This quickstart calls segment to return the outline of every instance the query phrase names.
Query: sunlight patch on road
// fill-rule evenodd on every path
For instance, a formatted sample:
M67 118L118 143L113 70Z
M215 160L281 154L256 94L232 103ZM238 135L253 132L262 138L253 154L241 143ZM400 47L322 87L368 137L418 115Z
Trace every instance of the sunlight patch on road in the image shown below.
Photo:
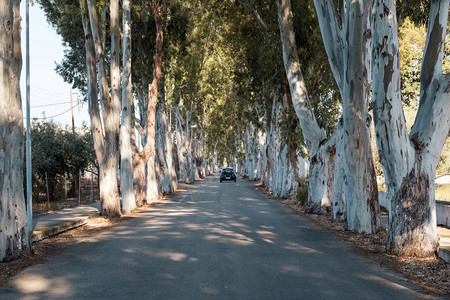
M166 250L167 251L161 251L153 253L152 256L159 258L166 259L177 262L183 261L187 259L188 255L184 253L175 252Z
M232 238L224 236L212 234L207 234L209 235L205 235L205 239L211 241L216 241L226 243L233 243L233 244L246 246L254 244L254 242L252 239L248 238L242 239L236 238Z
M268 243L272 244L276 243L272 240L277 238L276 234L270 231L262 230L257 230L256 233L260 236L261 240Z
M410 290L410 289L406 287L386 279L375 275L367 274L356 274L356 277L358 277L365 280L369 280L375 282L400 290Z
M303 253L318 254L324 254L324 253L315 249L300 245L301 244L290 242L289 242L282 248L289 250L295 251L299 253Z
M278 268L280 269L282 273L293 274L301 275L302 272L299 266L293 265L283 265Z
M16 288L22 293L26 294L39 293L46 292L48 296L59 296L63 295L65 296L69 296L71 289L69 281L64 278L57 278L47 279L40 275L32 274L26 274L13 282Z
M219 295L220 293L220 292L217 288L209 286L203 286L199 288L206 294L211 295Z
M235 240L239 244L245 243L252 244L254 243L254 240L242 234L229 230L222 228L213 228L210 230L213 234L214 233L221 235L226 237L223 237L231 242L235 242Z

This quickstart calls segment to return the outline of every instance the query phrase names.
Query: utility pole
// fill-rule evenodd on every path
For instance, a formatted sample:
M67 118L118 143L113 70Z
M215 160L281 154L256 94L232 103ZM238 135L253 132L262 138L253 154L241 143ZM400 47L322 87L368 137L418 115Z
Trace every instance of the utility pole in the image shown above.
M75 135L74 117L73 107L72 94L72 90L70 87L70 102L71 106L72 122L72 131Z
M32 187L31 164L31 150L30 127L30 58L29 51L30 53L29 40L29 0L26 0L26 122L27 126L26 131L26 175L27 197L27 219L29 231L29 237L31 242L33 228L32 217Z

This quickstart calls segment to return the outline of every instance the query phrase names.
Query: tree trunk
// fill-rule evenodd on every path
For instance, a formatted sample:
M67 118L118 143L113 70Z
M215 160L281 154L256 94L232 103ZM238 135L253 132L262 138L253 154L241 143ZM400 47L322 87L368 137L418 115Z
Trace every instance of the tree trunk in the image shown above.
M119 44L118 39L118 0L111 1L110 11L111 19L111 71L112 89L111 87L112 99L109 95L109 89L106 75L105 58L99 31L97 11L93 0L88 0L88 5L91 29L94 39L96 51L96 59L99 64L99 72L100 76L102 93L104 134L104 159L99 162L101 174L100 179L100 189L103 194L101 205L102 214L111 217L120 215L120 200L118 192L117 171L118 173L118 146L120 115L120 101L118 95L120 89L119 84L119 54L117 48Z
M167 124L167 116L166 114L165 121L167 125L166 128L167 129L165 133L166 147L165 151L166 153L166 158L168 167L168 171L171 184L170 183L171 188L171 192L174 192L178 187L177 172L176 174L175 162L173 152L174 154L174 145L172 137L172 130L170 122Z
M325 147L326 136L325 131L319 127L316 120L309 100L296 49L295 36L292 21L292 14L290 0L277 0L278 14L278 20L283 51L283 59L292 99L293 104L297 115L310 159L310 172L308 198L306 207L309 212L320 212L329 207L331 200L331 196L328 188L329 182L333 182L332 178L328 178L330 171L330 166L334 163L330 161L331 158L327 153L328 148L334 146L330 144Z
M1 100L0 121L0 227L0 261L8 261L29 253L31 249L30 240L30 230L33 224L27 224L27 216L23 186L23 116L21 103L20 80L22 61L20 27L20 1L3 1L0 5L0 18L1 22L0 35L0 68L4 71L0 73L1 80L0 89Z
M104 159L104 133L101 121L99 102L97 79L96 61L95 54L95 49L92 32L88 22L88 18L82 13L82 20L85 37L86 61L87 76L88 102L91 127L91 130L94 142L94 148L98 162L102 162ZM99 163L99 168L98 172L99 180L99 192L100 202L103 203L106 196L100 184L103 181L104 167L103 163Z
M186 126L186 148L187 154L186 158L187 162L187 179L186 183L193 183L195 180L195 167L193 153L193 140L192 119L193 115L194 105L192 102L189 114L187 119Z
M413 128L408 136L401 103L399 53L395 0L373 2L372 10L373 60L373 80L374 115L376 138L388 190L388 198L390 218L387 242L387 251L396 255L426 257L434 254L438 246L434 191L437 161L450 129L449 75L442 74L442 61L448 16L449 2L444 0L432 0L427 28L427 38L422 62L421 77L421 90L419 108Z
M123 0L123 58L122 99L122 118L120 130L120 152L121 156L120 169L120 181L122 197L122 213L126 214L133 210L136 206L133 184L133 162L131 144L131 101L132 93L131 70L131 0Z
M158 155L158 161L160 169L159 175L160 179L159 181L161 188L163 194L170 194L172 190L171 187L171 180L168 165L166 159L166 139L167 125L165 121L166 119L165 114L164 99L163 96L161 101L157 108L157 130L156 147Z
M183 101L184 100L180 99L180 103L176 108L176 124L177 150L178 161L179 171L178 179L182 182L186 182L188 177L187 176L187 162L186 139L185 132L186 124L184 119L182 115L181 108L183 105Z
M309 99L301 69L296 48L295 36L292 21L292 13L290 0L277 0L278 14L278 21L280 30L280 34L283 51L283 59L286 73L289 84L292 100L302 131L307 149L309 153L314 153L318 148L321 142L326 139L326 135L325 130L319 127L315 118Z
M370 10L370 0L362 0L358 2L347 1L345 24L345 34L347 41L344 58L344 93L343 97L344 137L344 165L346 178L344 187L346 198L347 219L348 229L360 232L375 233L380 229L381 224L379 215L378 192L370 142L370 117L367 111L367 105L370 97L371 69L369 24Z
M280 184L278 176L278 158L280 154L280 139L278 129L278 117L280 109L280 104L277 99L275 95L272 108L272 112L270 133L267 152L269 172L268 173L268 185L265 187L275 195L279 194L278 193Z
M341 118L335 131L333 135L330 139L335 139L334 144L335 144L334 167L333 175L331 207L332 212L333 220L338 221L347 221L346 210L346 206L344 188L345 178L344 161L343 124L343 119Z
M145 160L144 153L139 151L138 146L136 139L136 135L135 130L131 130L131 144L133 152L133 185L136 204L139 207L143 206L146 201L146 183Z
M163 41L162 18L162 13L161 0L152 0L151 5L153 10L156 27L155 58L155 64L152 82L149 87L147 115L147 139L146 144L143 150L145 159L147 162L147 202L150 203L157 200L158 196L158 185L156 175L155 164L157 156L155 143L156 131L156 108L158 92L158 85L162 77L162 49Z

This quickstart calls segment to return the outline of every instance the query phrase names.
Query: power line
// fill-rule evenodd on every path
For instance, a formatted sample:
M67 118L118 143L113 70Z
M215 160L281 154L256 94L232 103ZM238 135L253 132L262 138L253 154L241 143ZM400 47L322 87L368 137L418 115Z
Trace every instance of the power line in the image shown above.
M69 109L63 112L56 115L51 116L47 117L35 118L31 118L34 119L39 120L52 119L52 118L60 116L70 111L71 111L72 108L69 108ZM74 107L78 106L80 104L76 103L78 104L74 105Z
M32 89L37 91L37 92L50 94L51 95L66 96L68 96L63 93L61 92L56 92L52 90L43 89L43 88L35 86L32 86Z
M65 104L70 104L70 101L65 101L67 102L63 102L48 104L39 105L35 106L31 106L31 108L37 108L42 107L53 106Z

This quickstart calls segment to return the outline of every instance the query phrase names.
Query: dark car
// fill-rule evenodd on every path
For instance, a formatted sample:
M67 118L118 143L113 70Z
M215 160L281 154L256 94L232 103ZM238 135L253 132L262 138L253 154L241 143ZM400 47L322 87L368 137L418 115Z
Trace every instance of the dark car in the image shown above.
M221 173L220 178L220 182L221 182L225 180L231 180L235 182L236 182L236 175L233 169L231 168L224 168Z

